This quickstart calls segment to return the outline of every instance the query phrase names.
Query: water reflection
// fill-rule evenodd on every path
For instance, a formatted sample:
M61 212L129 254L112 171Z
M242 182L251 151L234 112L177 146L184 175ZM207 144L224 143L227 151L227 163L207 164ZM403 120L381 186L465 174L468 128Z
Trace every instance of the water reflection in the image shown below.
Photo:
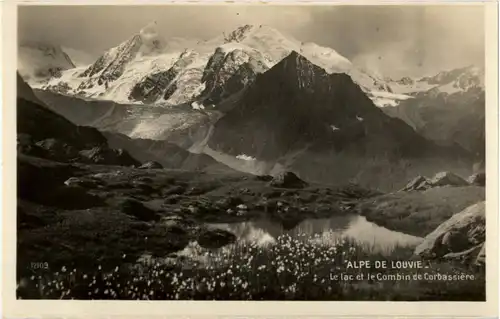
M223 229L231 232L237 236L237 242L215 250L210 250L200 247L196 242L192 242L176 255L200 262L201 264L220 263L225 259L231 258L234 252L250 244L257 246L264 247L275 244L280 236L287 235L296 240L312 242L316 245L329 246L334 246L344 239L351 240L368 251L376 253L389 254L397 247L412 247L417 245L424 239L391 230L367 221L364 217L354 214L321 219L314 219L304 220L292 229L286 229L280 223L264 218L256 220L236 223L215 223L207 225L209 227ZM209 255L218 251L214 260Z
M281 224L265 218L257 220L237 223L211 224L208 226L230 231L236 235L240 244L247 243L254 243L260 246L275 243L277 238L281 235L288 235L295 239L309 238L319 244L326 245L333 244L340 238L344 238L352 240L361 245L368 247L373 251L382 252L390 251L397 246L415 246L421 242L422 238L413 236L390 230L367 221L365 217L357 215L347 215L321 219L314 219L304 220L292 229L288 230L284 228Z

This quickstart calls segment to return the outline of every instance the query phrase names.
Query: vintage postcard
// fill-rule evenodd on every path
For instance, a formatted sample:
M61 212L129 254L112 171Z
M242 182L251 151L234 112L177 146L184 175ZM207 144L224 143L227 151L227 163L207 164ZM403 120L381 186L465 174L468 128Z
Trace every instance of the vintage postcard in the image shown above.
M218 316L293 317L376 316L498 316L498 193L497 3L362 3L292 2L282 3L188 2L13 2L3 3L3 156L4 304L7 318L112 316L212 318Z

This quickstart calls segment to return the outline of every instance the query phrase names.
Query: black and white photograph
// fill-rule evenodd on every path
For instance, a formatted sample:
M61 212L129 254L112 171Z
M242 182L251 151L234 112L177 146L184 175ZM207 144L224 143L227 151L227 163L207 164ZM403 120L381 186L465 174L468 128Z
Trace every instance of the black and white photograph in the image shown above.
M216 5L37 5L33 3L17 6L17 62L16 126L17 140L16 229L16 299L73 300L412 301L486 302L486 189L485 14L484 5L257 5L228 3Z

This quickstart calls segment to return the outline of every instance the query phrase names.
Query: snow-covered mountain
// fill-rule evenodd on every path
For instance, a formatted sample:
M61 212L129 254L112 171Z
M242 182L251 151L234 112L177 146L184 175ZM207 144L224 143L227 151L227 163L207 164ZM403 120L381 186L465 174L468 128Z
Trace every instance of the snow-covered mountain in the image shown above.
M32 85L38 86L46 82L50 79L59 78L64 71L75 68L74 64L66 52L63 51L61 47L51 44L36 42L22 43L18 48L18 70L23 79Z
M458 92L464 92L471 88L480 88L484 89L484 79L485 75L484 68L473 66L466 66L468 67L458 68L452 70L444 71L432 76L428 76L416 79L405 77L397 81L389 81L393 93L410 94L412 95L419 92L428 91L432 89L436 91L450 94Z
M71 95L115 101L121 103L167 106L191 103L194 109L211 108L221 101L248 86L256 77L272 67L293 51L297 52L328 73L346 73L353 79L378 107L393 107L424 92L430 96L442 93L451 94L464 91L475 86L484 89L484 68L471 66L442 72L435 75L418 78L405 77L398 80L373 75L367 70L358 67L332 49L312 43L301 42L266 25L246 25L206 41L198 41L191 39L171 38L166 42L153 22L119 45L108 50L92 64L86 65L80 62L77 68L62 48L43 46L25 46L20 49L20 73L32 86Z
M205 108L215 104L245 87L254 80L257 75L264 72L294 51L298 52L313 63L331 73L348 73L365 92L376 91L389 92L390 88L383 80L356 68L351 62L331 48L322 47L313 43L301 42L268 26L245 25L231 32L206 41L193 41L173 39L171 44L163 39L157 29L156 24L152 23L126 41L104 53L97 61L87 68L78 68L65 71L61 77L52 79L44 88L64 93L111 100L124 103L138 103L162 105L174 105L191 102L195 108ZM180 50L184 43L185 48Z
M389 92L379 92L374 90L366 92L378 107L394 107L399 105L404 101L415 98L422 98L433 99L440 95L446 96L458 93L464 93L468 91L479 92L484 91L485 86L484 81L485 74L483 68L475 66L467 66L437 73L435 75L418 78L404 77L398 80L388 78L384 80L390 88Z

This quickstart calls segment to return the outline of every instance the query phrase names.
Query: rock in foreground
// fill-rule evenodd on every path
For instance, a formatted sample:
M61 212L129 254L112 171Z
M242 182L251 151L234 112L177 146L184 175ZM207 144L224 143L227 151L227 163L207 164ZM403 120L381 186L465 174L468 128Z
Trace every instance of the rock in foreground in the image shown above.
M141 202L131 198L120 198L116 200L117 206L121 208L122 213L128 215L137 219L138 220L147 222L150 221L159 221L160 217L155 211L147 207Z
M163 169L163 167L160 163L153 161L149 161L138 167L141 169Z
M297 175L292 172L282 172L274 177L270 182L270 186L274 187L283 188L303 188L307 186L308 184L304 181L300 179Z
M423 176L417 176L417 177L410 181L401 191L405 191L424 190L430 188L429 182L428 179Z
M401 191L421 191L436 187L449 186L465 186L470 184L465 180L456 174L449 172L440 172L430 179L423 176L418 176L409 182Z
M485 240L485 201L475 204L454 215L425 237L424 241L415 249L415 255L431 259L439 258L464 260L473 261L477 258L479 251L484 244Z
M446 186L464 186L468 185L467 181L455 174L450 172L439 172L441 173L437 173L430 181L430 183L433 187Z

